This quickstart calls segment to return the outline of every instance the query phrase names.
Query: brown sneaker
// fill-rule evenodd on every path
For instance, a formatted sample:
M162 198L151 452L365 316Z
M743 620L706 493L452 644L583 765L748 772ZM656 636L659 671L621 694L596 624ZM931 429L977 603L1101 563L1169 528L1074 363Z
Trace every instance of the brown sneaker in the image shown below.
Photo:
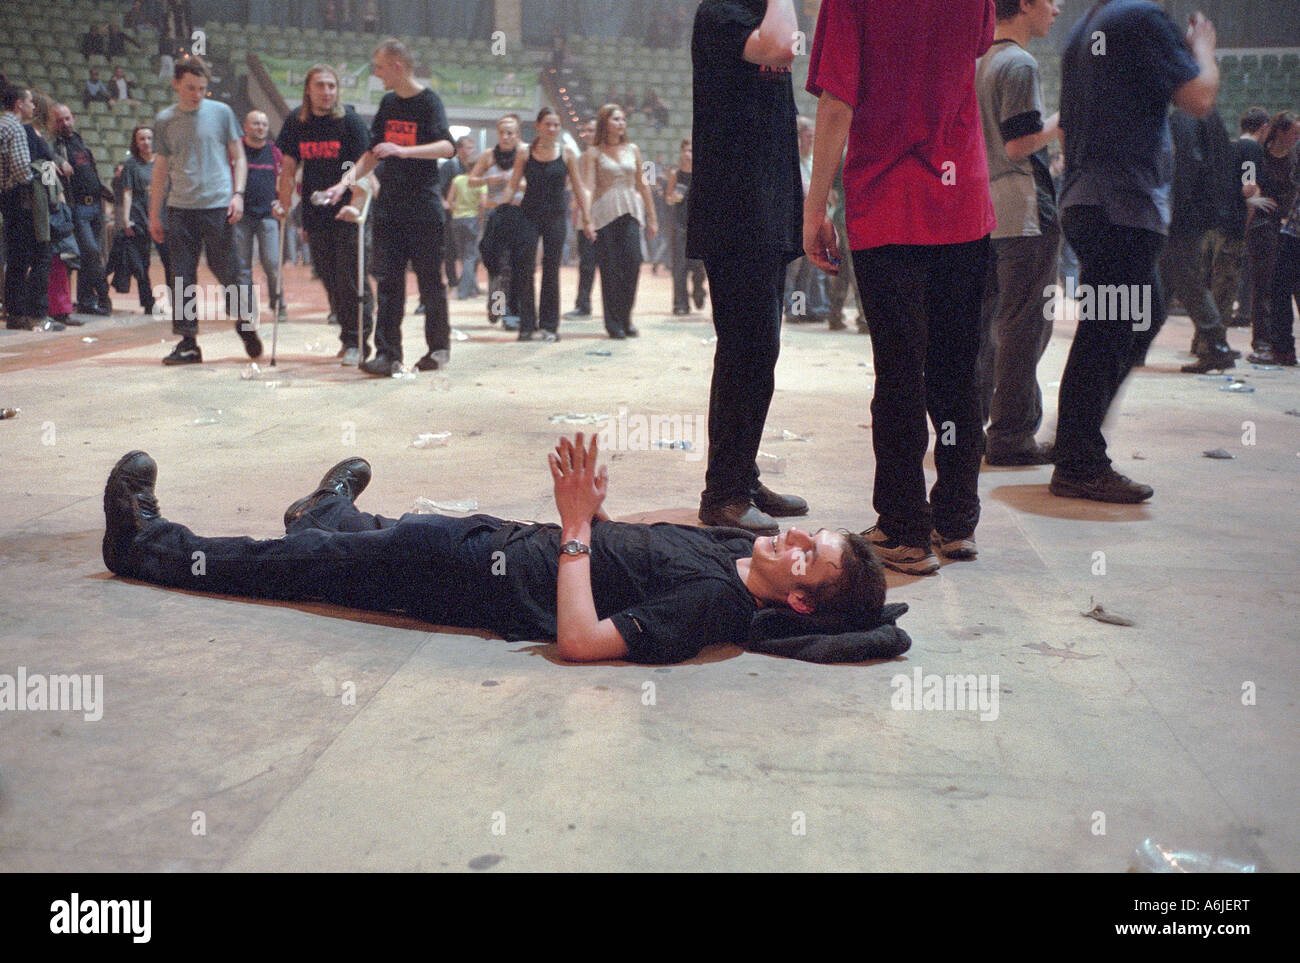
M1150 486L1137 483L1111 469L1091 479L1081 480L1064 475L1058 468L1054 473L1049 485L1049 491L1058 497L1079 498L1114 503L1139 503L1150 499L1155 493Z

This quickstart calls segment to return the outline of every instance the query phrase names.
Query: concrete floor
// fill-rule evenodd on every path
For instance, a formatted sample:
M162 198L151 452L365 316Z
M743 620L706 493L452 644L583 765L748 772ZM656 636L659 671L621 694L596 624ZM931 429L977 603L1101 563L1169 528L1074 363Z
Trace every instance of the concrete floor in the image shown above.
M1157 489L1147 506L1110 506L1050 497L1047 468L984 471L979 561L947 564L936 578L890 577L915 646L897 662L826 667L718 648L678 667L563 666L548 645L517 644L356 611L189 594L111 578L100 562L103 480L117 457L137 446L157 457L163 513L206 534L278 535L282 509L343 455L365 454L376 470L362 507L400 514L420 495L514 517L555 518L544 455L560 429L552 415L594 413L705 418L712 349L706 317L670 318L667 279L643 275L636 342L608 342L598 321L564 322L560 344L515 344L482 320L482 301L452 303L453 325L470 339L455 343L449 374L381 382L338 367L315 287L297 270L288 288L295 320L281 328L277 385L242 378L247 362L226 323L206 327L202 368L163 369L167 326L123 313L62 334L0 332L0 406L21 406L19 418L1 423L0 672L103 674L104 715L94 723L73 712L0 712L0 870L1088 870L1124 870L1142 839L1283 870L1300 870L1296 621L1300 374L1238 367L1254 393L1223 393L1216 382L1176 373L1191 336L1186 318L1172 318L1144 369L1131 378L1108 435L1117 468ZM870 526L870 344L864 336L787 327L765 450L788 463L767 481L812 502L811 526ZM704 471L697 451L611 451L612 515L692 520ZM893 678L923 673L998 675L999 714L892 709ZM1040 371L1050 417L1072 326L1061 323ZM1095 602L1134 621L1127 628L1080 617ZM445 447L412 448L419 433L451 431ZM407 317L408 361L419 356L420 320ZM564 271L564 305L571 305L574 272ZM1203 457L1221 447L1236 460Z

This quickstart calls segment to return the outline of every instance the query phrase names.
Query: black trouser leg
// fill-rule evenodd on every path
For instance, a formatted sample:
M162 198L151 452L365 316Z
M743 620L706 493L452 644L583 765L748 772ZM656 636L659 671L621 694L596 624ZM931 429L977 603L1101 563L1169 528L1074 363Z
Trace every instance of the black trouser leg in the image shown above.
M320 279L327 291L329 303L339 306L340 340L344 348L366 347L366 354L374 323L374 297L368 274L365 280L363 311L363 346L357 343L357 316L358 296L357 281L358 229L356 225L342 222L331 222L329 226L308 232L309 242Z
M1152 231L1110 224L1100 207L1068 207L1061 217L1065 234L1080 260L1080 294L1092 293L1091 318L1080 318L1061 381L1055 459L1059 471L1081 480L1094 478L1111 467L1102 430L1105 417L1131 367L1135 327L1144 327L1163 315L1156 264L1164 238ZM1106 297L1106 291L1122 288L1141 298L1144 287L1150 298L1149 315L1146 319L1132 317L1137 312L1110 310L1119 301Z
M536 255L540 237L537 227L530 219L521 216L515 226L509 247L510 269L509 286L510 302L518 305L521 335L532 332L537 328L537 313L535 293L535 283Z
M440 219L411 225L409 255L421 301L425 305L424 328L426 346L429 353L450 351L450 331L448 295L442 272L443 251L446 243L445 225Z
M979 320L988 254L988 238L963 244L931 246L885 246L852 253L864 314L870 327L876 381L871 405L873 447L876 460L873 501L881 530L889 537L914 546L927 546L932 526L951 539L972 535L979 518L977 483L983 440L974 372L979 340ZM927 412L936 429L935 462L938 479L927 501L923 463L929 440Z
M579 280L577 296L575 302L575 310L580 313L591 314L591 296L597 265L594 242L588 239L583 232L579 230L578 235L579 265Z
M134 266L140 305L147 311L152 310L155 300L151 284L149 272L152 240L147 232L138 228L134 228L134 234L127 239L127 243L131 244L135 249L138 260Z
M1199 353L1202 357L1208 357L1214 349L1226 342L1226 332L1211 292L1204 282L1201 255L1201 236L1189 237L1170 237L1158 260L1160 277L1169 298L1176 297L1186 309L1196 329L1196 333L1202 347Z
M567 215L562 211L542 220L537 226L542 245L541 285L539 294L538 321L540 328L554 332L558 331L560 316L560 266L567 225Z
M1294 320L1292 302L1300 305L1300 238L1287 234L1281 234L1273 273L1272 302L1270 310L1270 344L1274 353L1280 356L1295 356L1295 345L1293 330Z
M717 335L708 414L709 444L705 488L701 495L701 508L710 508L748 497L757 489L759 474L755 461L774 388L774 372L780 349L781 300L786 262L777 254L704 261L710 287L715 330ZM610 281L602 266L602 287Z
M1252 334L1252 348L1257 350L1268 346L1271 332L1270 311L1274 269L1280 237L1276 223L1266 222L1248 231L1246 238L1246 248L1250 289L1249 293Z
M602 227L598 233L596 244L601 276L604 321L607 332L613 334L624 332L631 322L641 261L640 248L640 224L632 215L627 214Z

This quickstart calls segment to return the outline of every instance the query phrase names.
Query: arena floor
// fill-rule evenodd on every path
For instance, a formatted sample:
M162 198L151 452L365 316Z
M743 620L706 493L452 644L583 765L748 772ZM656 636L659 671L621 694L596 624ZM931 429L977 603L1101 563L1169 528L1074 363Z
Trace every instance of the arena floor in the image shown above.
M908 602L913 649L897 662L825 667L717 647L677 667L560 664L551 645L518 644L357 611L184 593L113 578L100 561L103 480L122 452L141 447L157 457L163 514L206 534L280 535L282 511L340 457L361 453L375 465L362 507L398 515L422 497L513 517L555 520L545 456L568 415L626 415L623 450L608 452L614 518L693 521L702 479L712 329L706 315L671 318L668 279L642 275L636 341L607 341L599 320L563 323L559 344L521 343L486 323L484 301L452 302L453 364L446 374L375 380L339 366L319 287L298 267L286 285L292 318L279 332L279 365L254 378L229 323L203 327L204 366L164 369L169 325L140 317L133 296L114 298L121 313L60 334L0 331L0 406L22 409L0 425L5 464L0 490L0 673L103 675L103 718L66 711L0 711L0 870L992 870L1126 870L1142 840L1276 870L1300 870L1300 723L1294 604L1299 569L1300 374L1238 365L1249 393L1220 391L1226 383L1178 373L1192 334L1186 317L1173 318L1125 392L1108 434L1117 469L1156 488L1150 504L1125 507L1053 498L1048 468L984 470L978 561L946 563L937 578L890 576L891 599ZM869 339L800 325L786 329L765 451L786 463L768 483L809 498L812 528L872 525ZM998 697L996 718L968 709L898 710L895 696L916 673L987 676ZM1051 417L1072 326L1061 323L1039 371ZM696 443L693 451L649 448L645 429L659 415ZM421 318L407 315L407 362L422 354ZM1123 627L1081 617L1097 603L1135 623ZM445 445L413 447L417 435L445 433ZM576 274L564 269L564 308L571 307Z

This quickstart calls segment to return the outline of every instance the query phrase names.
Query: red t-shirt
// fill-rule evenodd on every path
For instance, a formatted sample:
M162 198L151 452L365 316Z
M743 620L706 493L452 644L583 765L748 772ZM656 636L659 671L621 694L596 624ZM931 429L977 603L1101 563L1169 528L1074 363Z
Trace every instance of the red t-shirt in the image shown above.
M934 245L968 242L989 234L996 224L989 189L986 153L974 83L976 59L990 47L995 33L994 0L914 0L904 5L842 0L823 0L812 50L807 88L812 95L830 94L854 107L844 174L847 222L851 250L894 244Z

